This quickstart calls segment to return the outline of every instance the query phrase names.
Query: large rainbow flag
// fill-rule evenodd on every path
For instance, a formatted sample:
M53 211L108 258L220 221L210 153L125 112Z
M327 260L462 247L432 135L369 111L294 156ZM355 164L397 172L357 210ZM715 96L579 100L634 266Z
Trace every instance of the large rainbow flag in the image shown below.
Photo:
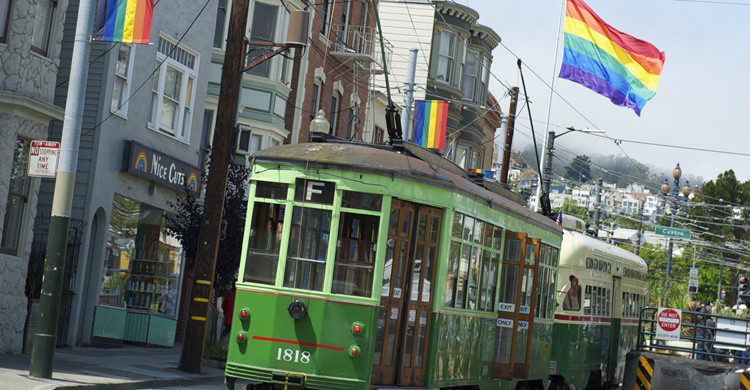
M119 42L133 44L148 44L150 40L154 0L99 0L95 24L94 40L113 42Z
M449 105L447 101L427 100L416 100L414 103L414 108L412 141L416 144L426 148L434 148L442 150L445 148L445 143L447 131L447 120Z
M580 84L610 99L614 104L631 108L640 116L643 107L656 93L659 79L665 60L665 54L651 44L615 29L602 20L583 0L567 0L566 16L563 30L564 34L564 54L560 77Z

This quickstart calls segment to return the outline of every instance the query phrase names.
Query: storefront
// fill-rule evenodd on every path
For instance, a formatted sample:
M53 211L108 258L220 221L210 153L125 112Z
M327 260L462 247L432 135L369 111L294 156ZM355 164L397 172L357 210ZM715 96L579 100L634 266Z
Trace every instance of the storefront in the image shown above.
M168 211L115 193L106 240L99 295L96 307L92 335L96 341L112 343L130 343L170 347L174 345L179 313L180 294L185 261L183 248L178 238L171 234L165 226ZM196 168L169 156L134 142L126 142L122 172L177 191L186 189L197 195L199 172Z

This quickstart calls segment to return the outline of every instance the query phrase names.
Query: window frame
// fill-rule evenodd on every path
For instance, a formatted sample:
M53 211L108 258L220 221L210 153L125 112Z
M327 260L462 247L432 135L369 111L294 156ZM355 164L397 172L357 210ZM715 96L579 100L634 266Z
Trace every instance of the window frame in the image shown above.
M457 33L443 28L440 32L437 50L437 65L435 71L435 81L449 85L454 85L453 81L455 74L456 49L459 38ZM447 47L447 53L442 53L443 43L446 38L451 40ZM445 70L446 74L441 74L440 68L443 61L445 61Z
M479 94L477 90L481 73L480 69L482 65L481 60L481 53L477 50L467 48L466 60L463 74L462 95L463 100L475 101ZM470 95L468 97L467 89L469 78L473 79ZM469 64L472 57L474 60L474 73L469 72Z
M226 43L226 39L228 35L228 23L230 12L230 0L218 0L217 11L216 26L214 30L214 38L212 44L212 48L216 49L225 50ZM224 16L221 22L221 32L219 33L218 29L219 25L219 10L222 9L222 1L224 4ZM221 40L218 46L216 44L216 40L219 35Z
M128 118L130 95L130 90L132 82L132 76L135 59L135 53L136 45L131 44L119 43L120 47L118 49L118 57L115 62L115 68L113 82L110 111L114 114L123 118L124 120ZM125 77L118 75L117 68L119 61L119 52L122 48L122 45L126 45L130 47L128 59L128 65L127 74ZM116 107L114 102L115 86L118 79L124 80L121 92L123 97L125 97L125 102L120 101L120 106Z
M9 28L8 28L11 21L11 15L13 7L14 0L8 0L8 7L5 15L0 15L0 18L4 19L4 27L0 31L1 35L0 36L0 43L7 43Z
M147 127L151 130L189 145L193 129L193 120L195 113L195 99L199 73L200 53L182 44L177 45L177 41L161 33L159 40L163 39L194 57L194 69L183 64L176 59L163 53L157 48L156 61L160 70L157 72L158 84L155 92L152 84L152 99ZM174 101L171 97L164 97L167 70L171 67L181 73L180 99L177 109L178 121L176 129L165 129L161 124L161 114L164 98ZM192 88L187 87L192 77ZM155 108L153 99L158 100ZM184 114L189 109L189 115ZM185 124L189 126L186 131ZM188 98L188 88L190 93ZM187 104L188 100L191 104Z
M280 25L283 25L283 20L279 20L283 9L280 5L262 1L254 1L252 5L250 19L247 28L246 35L251 40L273 42L280 36ZM272 36L268 37L257 37L252 34L256 26L255 20L256 12L259 6L269 7L274 9L274 16L272 20L273 25L271 31ZM258 77L266 78L277 81L278 77L274 72L276 66L274 66L278 59L271 59L248 71L248 74ZM248 46L248 56L244 59L249 62L253 57L249 56L252 49L251 45ZM266 47L261 47L260 53L270 50ZM277 56L283 59L283 56Z
M9 187L8 194L6 198L6 206L2 214L2 219L0 219L1 226L5 226L5 219L7 215L10 197L16 197L22 199L21 214L22 218L26 210L30 196L31 178L27 175L28 165L28 159L26 162L26 168L22 170L21 174L23 175L25 182L24 188L25 194L13 191L11 183L9 181ZM3 228L3 232L0 235L0 253L12 256L17 256L20 248L21 240L24 236L24 227L27 222L22 219L16 223L20 224L15 241L16 243L15 248L2 246L2 241L7 232ZM24 150L24 154L28 157L28 150L30 146L31 140L24 137L16 137L16 142L20 142L25 143ZM12 176L15 163L15 157L11 163L11 176ZM23 155L21 157L23 160Z
M333 91L331 97L331 101L329 114L330 126L329 134L336 136L338 134L339 128L340 111L342 95L337 91Z
M32 27L32 43L30 47L31 51L43 56L48 56L55 16L56 13L58 0L49 0L50 6L48 16L47 14L48 19L45 23L46 29L46 35L44 43L44 47L38 47L34 45L34 30ZM36 23L37 12L34 15L33 25ZM36 4L37 9L41 5L41 1ZM7 24L6 27L7 30Z
M314 120L317 114L320 109L320 101L322 97L322 91L324 84L322 80L316 77L313 85L312 92L312 97L310 115L310 121Z

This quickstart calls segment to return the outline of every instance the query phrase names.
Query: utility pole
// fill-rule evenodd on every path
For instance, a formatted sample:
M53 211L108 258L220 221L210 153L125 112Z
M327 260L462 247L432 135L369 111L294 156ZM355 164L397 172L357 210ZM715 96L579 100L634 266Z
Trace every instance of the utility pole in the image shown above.
M226 46L226 52L222 69L221 84L221 93L219 97L217 123L212 142L211 159L206 190L204 211L201 221L198 244L198 249L194 267L194 277L189 304L184 342L179 367L182 372L200 373L201 369L206 327L206 319L209 309L216 259L219 243L219 236L223 212L233 133L237 123L237 114L243 73L245 36L247 29L249 0L233 0Z
M543 193L548 194L550 193L551 180L553 159L554 153L554 146L556 138L556 133L553 131L549 131L546 138L546 147L545 156L542 161L544 161L544 165L543 170L544 173L541 181L542 185L542 188L539 194Z
M599 178L596 180L595 193L595 199L593 215L593 233L595 238L598 238L598 234L600 225L600 221L601 203L602 199L601 195L603 182L603 178Z
M89 64L90 40L93 27L95 0L81 0L79 5L71 64L61 142L60 156L54 192L48 241L47 245L39 311L30 364L30 375L39 378L51 378L52 374L60 307L60 301L63 277L65 267L68 232L70 221L80 141L82 119Z
M405 139L410 140L412 135L410 126L413 103L413 96L415 85L415 77L417 62L417 57L418 49L411 49L409 53L409 61L407 67L407 81L405 84L404 107L402 107L401 124L402 129L407 133Z
M645 199L639 199L638 212L639 223L639 227L637 236L636 249L635 254L639 256L642 245L643 226L644 208Z
M506 128L505 140L503 154L500 177L500 183L504 183L507 188L508 180L509 167L511 160L513 138L514 134L515 122L517 114L517 108L519 93L519 87L512 87L510 93L510 98L511 98L509 111Z

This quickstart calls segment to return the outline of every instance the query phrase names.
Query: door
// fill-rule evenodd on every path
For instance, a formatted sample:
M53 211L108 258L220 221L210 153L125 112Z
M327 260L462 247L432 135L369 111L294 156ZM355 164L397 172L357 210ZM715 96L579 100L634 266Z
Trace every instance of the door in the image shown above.
M441 223L441 210L394 199L391 208L384 272L374 352L372 383L384 385L415 386L424 386L427 346L429 335L431 302Z
M493 377L506 379L527 377L529 365L537 282L536 274L538 267L540 244L539 239L530 239L524 234L506 232L505 245L501 275L500 294L498 304L493 361Z

